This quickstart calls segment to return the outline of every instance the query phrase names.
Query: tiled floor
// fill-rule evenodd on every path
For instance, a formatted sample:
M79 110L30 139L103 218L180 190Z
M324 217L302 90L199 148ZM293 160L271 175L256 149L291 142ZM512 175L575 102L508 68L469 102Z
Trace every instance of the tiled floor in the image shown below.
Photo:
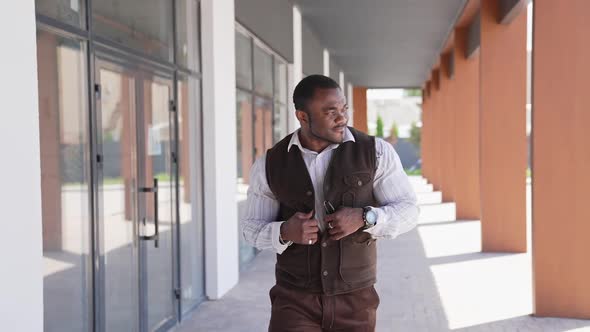
M378 241L379 263L377 289L382 300L378 312L378 331L554 331L590 331L590 320L580 320L532 317L531 254L506 254L480 253L480 221L433 221L432 216L425 216L422 223L414 230L392 241ZM266 331L270 310L268 291L274 282L274 254L264 251L255 260L248 270L242 274L240 283L221 300L204 302L190 318L181 324L177 331L241 331L245 332Z

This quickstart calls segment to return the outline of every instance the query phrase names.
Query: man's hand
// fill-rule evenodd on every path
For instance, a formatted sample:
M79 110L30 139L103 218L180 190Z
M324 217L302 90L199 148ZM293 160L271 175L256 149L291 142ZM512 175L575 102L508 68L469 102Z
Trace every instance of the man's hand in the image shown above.
M335 213L327 215L324 220L328 228L328 232L331 240L339 240L350 234L354 233L359 229L364 226L364 222L362 218L363 210L362 208L354 208L344 207L337 210Z
M318 231L319 233L318 221L313 216L313 211L309 212L310 213L297 212L288 220L281 225L281 238L285 241L291 241L298 244L309 245L316 243L318 239Z

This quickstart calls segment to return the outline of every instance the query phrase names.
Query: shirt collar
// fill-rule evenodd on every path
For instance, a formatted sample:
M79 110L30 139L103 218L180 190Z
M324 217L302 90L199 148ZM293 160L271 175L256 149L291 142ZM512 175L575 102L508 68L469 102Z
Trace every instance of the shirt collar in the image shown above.
M299 139L299 134L300 128L293 133L293 134L289 143L287 151L289 152L291 148L293 145L298 146L301 151L307 150L302 145ZM342 143L350 141L355 142L355 139L352 133L349 129L350 128L346 127L345 130L344 138ZM333 144L337 146L336 147L340 145L338 144Z

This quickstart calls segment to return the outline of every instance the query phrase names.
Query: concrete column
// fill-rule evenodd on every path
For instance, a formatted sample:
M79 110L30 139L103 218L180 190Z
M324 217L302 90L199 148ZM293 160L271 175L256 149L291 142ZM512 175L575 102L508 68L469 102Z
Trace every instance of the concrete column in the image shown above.
M297 6L293 6L293 52L294 50L293 59L293 64L288 64L289 78L290 76L288 91L289 91L288 106L289 113L288 122L289 131L292 132L301 126L296 118L294 105L292 99L293 92L296 86L301 80L303 76L302 65L302 23L302 18L300 10Z
M533 76L533 218L534 314L540 316L552 316L590 319L590 266L588 262L590 226L590 210L588 202L590 183L590 138L588 132L590 120L590 100L588 96L588 78L590 74L590 45L587 41L590 23L587 16L590 11L590 2L583 0L554 1L548 0L535 0L533 10L534 47Z
M238 244L238 222L236 192L237 175L236 140L235 38L234 23L235 17L233 0L202 0L201 4L202 26L201 30L203 73L203 123L204 157L205 259L206 295L212 299L219 299L237 283L239 275Z
M454 97L455 119L455 134L454 139L456 148L455 163L456 179L455 196L457 219L480 220L480 190L479 167L479 141L480 137L479 124L480 109L479 104L479 52L473 54L470 58L466 58L468 33L466 28L455 29L455 88L457 92Z
M330 77L330 55L328 50L324 48L323 53L323 75L329 77Z
M440 139L441 131L441 119L442 121L441 111L440 94L441 96L440 85L440 69L436 69L432 71L431 100L431 104L430 108L431 112L431 121L432 125L431 138L431 178L432 176L431 182L435 190L441 190L441 147Z
M455 195L455 143L454 139L455 127L454 121L455 117L454 81L451 77L452 71L450 61L452 61L453 53L446 53L441 56L440 61L440 100L439 104L440 106L439 118L441 130L439 134L440 144L440 161L441 175L440 182L442 189L443 202L453 202Z
M346 89L347 87L347 102L349 106L349 120L348 125L350 126L354 126L354 105L353 88L352 84L348 83Z
M0 121L0 145L3 155L7 156L0 165L0 172L3 176L0 197L2 204L2 241L0 241L0 260L2 264L2 272L0 276L0 325L4 331L43 331L43 295L42 220L39 123L36 40L35 5L34 0L23 0L11 4L11 10L0 10L0 39L4 45L9 45L9 51L0 52L0 108L5 116L4 121Z
M526 11L521 11L510 23L504 24L497 23L501 20L499 4L497 0L482 0L481 6L480 91L481 95L480 140L481 215L482 227L482 250L486 252L526 252L526 161L526 15Z
M355 127L354 128L366 133L368 133L367 116L367 87L353 87L353 97L354 119L353 119Z

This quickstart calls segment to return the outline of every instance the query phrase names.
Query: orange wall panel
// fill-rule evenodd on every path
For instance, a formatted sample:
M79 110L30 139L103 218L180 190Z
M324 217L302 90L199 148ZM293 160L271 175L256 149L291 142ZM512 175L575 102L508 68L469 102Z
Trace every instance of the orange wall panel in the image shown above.
M479 114L480 110L479 103L479 53L474 54L470 59L465 57L467 41L467 32L465 28L456 29L455 38L455 86L456 92L454 105L455 113L455 134L454 138L456 150L455 159L455 170L456 174L455 183L455 197L457 218L465 220L476 220L480 219L479 150Z
M533 243L535 315L552 316L590 319L590 262L588 256L590 252L590 206L588 202L590 185L590 138L588 132L590 121L590 99L588 95L588 79L590 75L590 46L588 42L590 1L582 0L535 0L534 11L533 114Z
M527 247L526 232L526 110L526 11L522 11L509 25L498 24L499 13L498 0L482 0L481 7L480 90L481 96L480 131L480 162L482 229L482 251L513 252L526 252Z
M353 89L353 111L354 109L353 118L353 122L354 128L368 134L367 115L367 87L358 87L354 86Z
M439 115L440 127L439 137L440 141L440 152L441 182L443 202L453 202L455 195L455 143L454 139L455 131L455 92L454 88L455 82L449 75L450 69L449 62L450 54L441 55L440 86L440 111Z

